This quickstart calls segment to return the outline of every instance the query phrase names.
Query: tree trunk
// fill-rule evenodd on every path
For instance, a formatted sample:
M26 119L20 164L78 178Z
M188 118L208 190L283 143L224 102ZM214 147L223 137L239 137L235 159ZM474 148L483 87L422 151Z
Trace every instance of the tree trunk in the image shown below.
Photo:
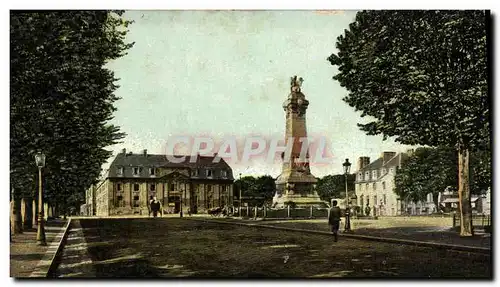
M24 217L24 230L28 230L33 228L32 222L33 220L32 216L33 216L32 206L32 202L33 202L31 197L27 197L25 198L24 199L25 210Z
M13 219L13 234L23 233L22 225L21 206L21 199L18 198L14 200L14 201L12 213Z
M468 149L464 148L459 148L458 155L458 168L459 172L458 185L459 207L460 211L460 236L464 237L473 236L472 219L472 211L470 199L469 172L469 153Z

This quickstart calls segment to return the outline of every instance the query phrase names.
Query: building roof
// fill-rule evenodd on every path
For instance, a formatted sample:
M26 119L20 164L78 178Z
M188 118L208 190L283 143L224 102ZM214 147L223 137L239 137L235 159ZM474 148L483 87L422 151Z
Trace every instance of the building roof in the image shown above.
M176 163L169 161L166 155L148 154L119 153L114 159L109 168L108 177L145 177L150 178L149 167L153 167L157 168L161 167L184 168L194 169L199 168L207 168L224 169L228 171L227 179L233 179L231 167L221 157L219 162L214 162L215 156L200 156L198 155L195 162L190 162L190 156L184 156L184 162ZM142 167L138 176L133 176L131 167ZM124 167L123 171L123 175L118 175L117 172L119 167ZM177 159L182 156L176 155Z
M371 170L377 170L383 167L387 168L390 167L399 166L401 161L402 162L408 158L408 155L404 153L398 153L387 161L384 165L383 161L383 157L380 157L371 163L359 170L358 172L363 172Z

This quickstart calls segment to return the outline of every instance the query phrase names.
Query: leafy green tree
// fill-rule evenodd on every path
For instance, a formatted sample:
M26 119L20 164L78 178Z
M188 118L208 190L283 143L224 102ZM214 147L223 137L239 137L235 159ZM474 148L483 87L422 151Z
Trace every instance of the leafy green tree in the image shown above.
M416 202L425 200L428 193L432 193L434 204L439 208L438 197L440 192L442 192L449 186L455 189L458 185L458 170L457 153L456 149L448 147L439 147L437 148L417 148L414 154L402 163L402 167L397 172L395 178L395 192L399 197ZM491 157L490 153L482 151L480 152L471 153L471 194L478 194L484 193L491 185L490 165L488 161Z
M265 203L270 203L275 193L276 187L274 178L268 175L256 177L250 176L246 176L236 180L234 184L234 191L235 196L239 196L239 191L241 186L242 193L242 197L253 198L253 199L249 201L249 204L254 205L262 205Z
M338 73L333 77L350 92L343 100L357 111L361 111L361 117L369 116L372 121L357 125L369 135L383 134L384 138L393 137L400 143L412 145L443 146L455 147L458 152L459 180L458 188L460 200L461 220L461 236L473 236L469 181L469 155L471 151L488 149L490 131L490 102L487 94L486 35L486 24L489 15L482 11L363 11L357 13L355 21L349 25L349 29L337 38L336 46L339 51L328 58L331 64L338 67Z
M328 175L318 179L316 186L316 190L318 194L322 200L330 203L331 199L336 198L340 198L345 196L345 175L341 174L336 175ZM348 183L348 191L354 191L355 189L354 185L355 179L355 174L350 174L347 179ZM350 196L354 196L353 192Z
M37 151L43 151L46 155L46 168L44 169L45 197L50 203L56 203L66 209L68 204L77 206L82 203L82 194L98 176L102 165L112 153L104 148L118 142L125 135L119 132L119 128L108 123L116 109L113 105L118 98L113 93L118 87L113 72L104 67L108 61L122 57L134 43L125 43L127 27L130 23L122 18L123 11L78 11L32 12L12 11L10 17L11 61L11 72L10 113L11 129L10 146L11 180L15 200L33 193L33 182L37 179L34 155Z
M395 178L395 192L400 198L416 202L421 201L425 201L428 194L432 192L433 201L437 208L439 205L438 198L440 192L443 192L448 186L457 187L457 158L455 148L441 147L443 148L417 148L414 153L406 161L402 163L402 167L398 169Z

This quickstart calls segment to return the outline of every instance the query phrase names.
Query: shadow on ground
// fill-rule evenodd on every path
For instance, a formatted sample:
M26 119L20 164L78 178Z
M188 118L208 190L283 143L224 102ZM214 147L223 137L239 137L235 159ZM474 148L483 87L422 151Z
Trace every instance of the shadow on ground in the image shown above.
M87 219L78 221L83 229L77 229L65 248L65 255L57 271L60 276L83 277L87 276L102 278L108 277L123 278L180 277L203 278L306 278L357 277L387 278L391 277L408 278L456 278L473 277L486 278L491 277L491 266L490 257L478 254L439 252L429 248L348 239L344 238L335 244L330 236L232 225L183 219L115 219L97 220Z

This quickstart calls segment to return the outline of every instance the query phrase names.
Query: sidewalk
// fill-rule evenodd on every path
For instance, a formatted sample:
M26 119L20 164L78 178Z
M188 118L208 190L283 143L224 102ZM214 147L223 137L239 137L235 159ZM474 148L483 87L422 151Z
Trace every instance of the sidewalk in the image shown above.
M37 269L37 265L45 258L47 254L53 251L48 249L51 247L51 243L56 241L64 231L68 220L60 219L54 219L46 222L45 229L47 246L41 246L37 245L36 238L37 229L26 230L21 234L12 235L12 241L10 244L10 277L21 278L29 278L33 271Z

